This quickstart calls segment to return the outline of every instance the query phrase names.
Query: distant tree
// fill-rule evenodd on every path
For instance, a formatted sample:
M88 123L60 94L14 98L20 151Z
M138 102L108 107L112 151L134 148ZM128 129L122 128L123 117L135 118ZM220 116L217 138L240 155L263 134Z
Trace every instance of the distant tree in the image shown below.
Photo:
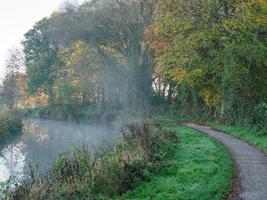
M9 50L9 53L6 62L6 70L7 74L5 76L1 90L0 96L1 96L2 103L10 108L10 109L13 108L16 101L19 98L24 95L25 97L26 85L25 86L26 79L26 75L22 73L24 66L25 65L23 52L21 48L13 48Z
M7 72L16 71L20 71L24 70L25 66L25 59L22 47L16 47L9 49L8 54L5 67L6 65Z
M29 31L25 34L25 38L23 42L24 47L25 59L25 64L29 82L28 84L30 93L35 93L41 90L49 94L54 81L54 67L53 67L56 62L57 58L57 46L51 41L50 41L48 37L49 19L45 18L40 21Z
M16 92L17 86L17 78L15 73L13 72L11 72L7 74L3 82L3 87L2 94L1 94L4 105L5 105L12 109L14 105L16 98L17 90Z
M68 13L77 11L77 10L79 6L77 0L64 0L62 4L60 6L60 12L64 12L62 13L66 12Z

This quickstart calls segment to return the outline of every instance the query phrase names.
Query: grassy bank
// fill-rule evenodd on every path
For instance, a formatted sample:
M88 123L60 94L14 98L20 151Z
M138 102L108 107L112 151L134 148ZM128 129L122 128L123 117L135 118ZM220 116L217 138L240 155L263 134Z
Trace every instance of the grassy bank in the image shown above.
M192 199L205 200L209 199L218 200L223 199L227 194L231 186L231 182L233 171L233 163L227 150L223 146L223 145L204 135L194 130L189 129L185 127L173 124L173 125L166 123L165 125L168 129L176 131L180 141L176 148L176 151L174 156L166 160L168 166L152 177L150 183L144 183L136 189L128 192L118 199L131 199L139 200L143 199L170 200L194 200Z
M209 123L211 126L219 130L229 134L246 141L254 146L259 149L267 153L267 133L263 134L264 133L259 132L255 129L251 128L240 127L236 126L231 126L223 125L216 123Z
M259 124L254 125L254 126L250 124L250 125L239 123L241 124L235 125L228 125L222 124L216 121L206 121L204 120L200 117L195 116L177 115L157 115L159 116L154 116L154 119L160 120L167 121L194 122L208 125L216 129L229 134L235 137L243 140L246 141L254 146L259 149L267 153L267 135L266 128L264 127L259 127Z
M0 139L1 139L10 135L15 134L21 131L22 125L22 121L18 113L14 111L11 111L2 109L1 111L0 109Z

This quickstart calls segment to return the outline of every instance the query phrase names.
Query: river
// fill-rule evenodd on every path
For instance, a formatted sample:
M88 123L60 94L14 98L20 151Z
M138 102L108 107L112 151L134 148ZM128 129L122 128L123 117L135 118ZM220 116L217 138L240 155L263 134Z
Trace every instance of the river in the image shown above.
M95 125L79 124L73 123L39 119L28 119L23 122L24 126L21 134L11 137L0 143L0 183L6 182L10 176L14 176L19 179L22 179L28 175L30 165L38 169L41 173L45 173L49 171L60 154L70 152L74 148L84 146L90 149L96 148L100 146L102 147L108 144L113 146L116 142L120 132L115 130L111 126L105 125Z

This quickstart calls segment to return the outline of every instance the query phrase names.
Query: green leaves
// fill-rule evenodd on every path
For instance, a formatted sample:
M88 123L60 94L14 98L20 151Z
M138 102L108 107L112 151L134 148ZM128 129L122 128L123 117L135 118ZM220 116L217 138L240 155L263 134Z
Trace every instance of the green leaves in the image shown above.
M179 90L183 86L195 89L208 108L216 105L217 114L224 110L218 105L223 105L224 95L228 96L228 114L240 104L246 105L248 98L253 98L259 101L267 97L266 92L263 92L263 88L267 88L265 79L267 74L266 69L267 46L266 39L267 30L266 21L262 18L267 11L267 5L266 1L259 0L255 1L234 1L211 0L205 1L183 0L179 1L171 0L161 2L158 7L158 12L153 26L151 29L155 35L151 42L152 46L156 49L159 72L176 82ZM261 91L256 94L254 91L259 89ZM183 101L182 96L178 96L179 100Z
M48 94L50 89L53 83L54 79L53 75L54 65L56 62L57 50L57 46L50 41L49 40L48 35L49 19L45 18L40 21L29 31L25 35L25 40L23 41L25 57L27 73L29 81L28 85L30 93L36 93L41 90L45 90Z

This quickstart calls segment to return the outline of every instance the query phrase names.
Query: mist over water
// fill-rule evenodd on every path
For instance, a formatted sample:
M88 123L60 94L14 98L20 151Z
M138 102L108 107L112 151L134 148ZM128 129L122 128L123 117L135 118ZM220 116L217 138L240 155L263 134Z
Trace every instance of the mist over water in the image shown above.
M22 134L9 139L3 143L0 144L1 151L0 158L0 182L5 182L11 175L21 179L28 174L29 168L29 164L34 167L37 167L41 173L45 173L49 171L60 154L69 152L75 148L85 146L85 148L93 149L99 147L103 148L109 146L114 146L119 136L120 132L110 125L105 125L101 124L97 125L79 124L73 123L39 119L29 119L24 121L24 126Z

